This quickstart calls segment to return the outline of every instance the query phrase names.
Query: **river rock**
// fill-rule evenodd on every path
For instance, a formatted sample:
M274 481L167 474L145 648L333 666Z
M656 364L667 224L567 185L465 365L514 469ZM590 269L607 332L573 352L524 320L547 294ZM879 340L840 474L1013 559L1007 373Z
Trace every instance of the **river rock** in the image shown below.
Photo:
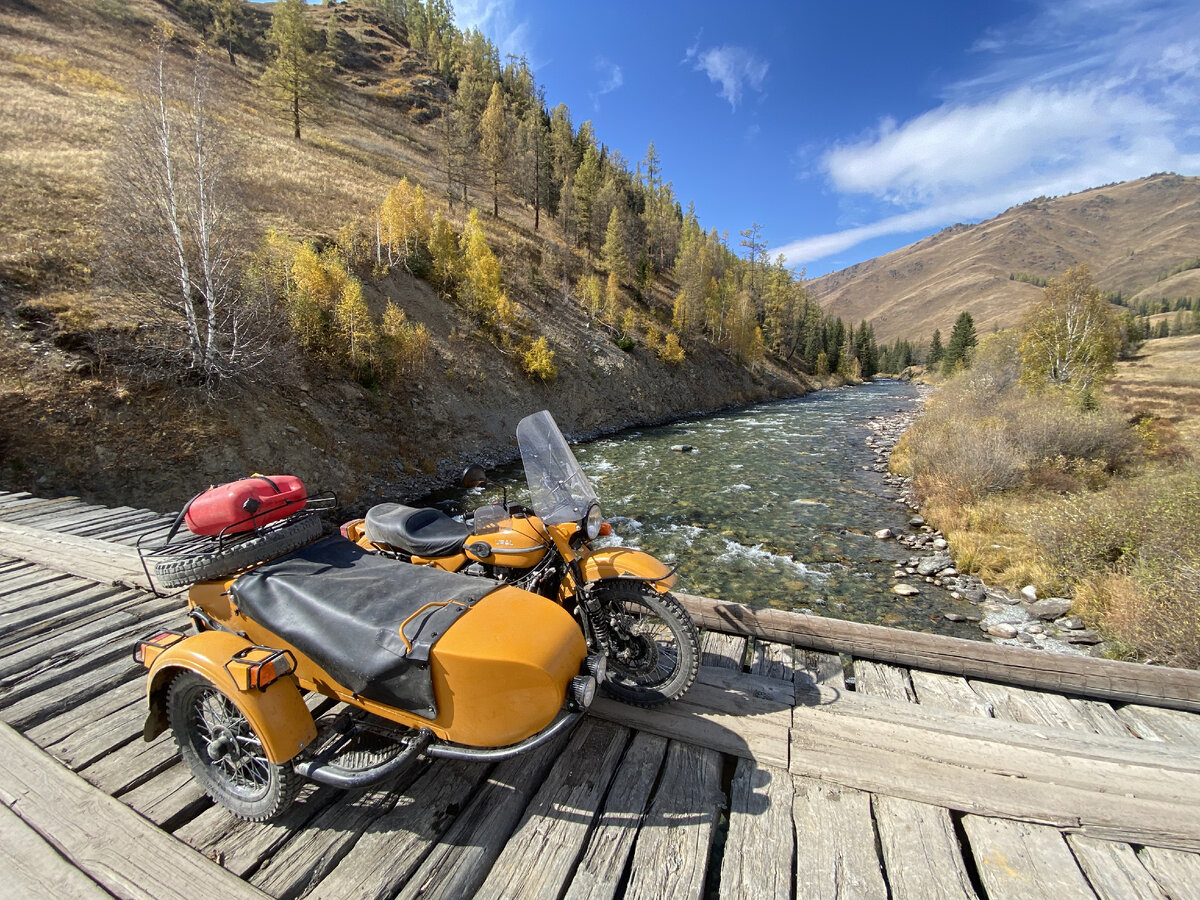
M677 445L673 445L669 448L671 452L688 453L695 452L697 448L695 446L686 444L679 444Z
M1085 629L1070 631L1066 632L1060 637L1065 643L1076 644L1093 645L1101 643L1103 639L1099 635L1092 631Z
M926 524L926 523L923 517L919 515L915 515L909 519L909 525L915 528L921 527Z
M885 528L877 530L873 533L873 537L879 540L886 540L893 537L893 533L890 528Z
M1081 618L1075 616L1056 620L1055 624L1067 631L1076 631L1081 630L1085 627Z
M1073 602L1064 598L1048 598L1034 602L1028 608L1029 616L1045 621L1051 621L1063 617L1070 609Z
M987 626L986 631L989 635L1002 639L1011 639L1017 637L1018 631L1014 625L1007 623L997 623Z
M947 555L935 555L921 560L916 564L917 574L924 576L930 576L938 573L952 566L952 559Z
M932 543L932 548L936 551L944 551L948 549L948 542L943 538L935 538Z
M1036 602L1038 598L1036 587L1032 585L1027 585L1021 589L1020 594L1030 603Z
M908 597L920 594L920 590L914 586L906 583L901 583L893 586L893 592L899 596Z

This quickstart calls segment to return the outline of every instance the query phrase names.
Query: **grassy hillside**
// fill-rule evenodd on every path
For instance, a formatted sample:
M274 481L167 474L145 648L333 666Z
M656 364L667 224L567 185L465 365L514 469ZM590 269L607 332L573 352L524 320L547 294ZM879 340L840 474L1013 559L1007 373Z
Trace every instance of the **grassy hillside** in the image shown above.
M264 378L227 386L216 396L129 365L143 321L106 280L105 215L112 215L109 183L121 134L156 52L155 29L168 26L170 62L184 72L203 40L183 4L150 0L23 0L0 10L0 257L0 487L50 493L69 490L100 499L168 508L207 484L258 471L292 471L349 499L411 495L452 474L465 460L508 456L515 422L526 413L549 407L569 434L593 433L808 389L805 377L769 357L751 370L701 340L689 346L687 359L677 365L662 361L640 329L619 348L614 329L590 315L573 295L575 280L598 262L568 241L544 213L535 232L533 209L504 193L499 218L482 215L488 243L500 259L504 288L520 310L515 323L499 338L424 281L396 268L385 274L363 271L365 300L376 316L390 300L431 335L427 364L404 377L363 385L280 339ZM373 235L368 221L401 177L423 186L430 198L442 197L440 124L451 89L407 43L407 34L353 3L307 9L319 31L334 17L341 32L333 98L298 142L260 85L270 7L247 3L245 35L235 43L235 63L221 47L208 52L213 107L236 153L235 188L253 241L272 230L325 247L346 230ZM676 285L660 277L634 301L642 329L669 331ZM522 373L520 349L539 336L547 339L559 376L552 382L532 380ZM468 207L437 203L458 230ZM469 201L490 213L490 200L475 189Z
M969 310L980 334L1015 324L1026 307L1041 297L1037 280L1058 277L1072 266L1085 262L1102 292L1119 292L1126 302L1200 296L1200 269L1191 268L1168 275L1175 269L1195 262L1200 244L1200 178L1163 174L1052 199L1038 198L974 226L955 225L917 243L869 261L817 278L808 285L824 309L849 321L870 320L878 340L926 340L939 328L945 337L959 312ZM1015 280L1018 275L1031 277L1032 281Z

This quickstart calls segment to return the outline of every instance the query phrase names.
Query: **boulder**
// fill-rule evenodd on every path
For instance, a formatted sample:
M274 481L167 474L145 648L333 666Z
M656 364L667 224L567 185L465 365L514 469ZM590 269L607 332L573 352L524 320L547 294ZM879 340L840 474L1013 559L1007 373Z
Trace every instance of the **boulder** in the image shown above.
M877 530L873 533L873 537L879 540L886 540L893 537L893 533L890 528L885 528Z
M1029 616L1045 621L1052 621L1065 615L1070 609L1073 602L1064 598L1046 598L1032 603L1028 608Z
M922 576L931 576L951 567L953 564L952 559L947 555L936 555L919 560L916 567L917 573Z
M901 583L893 586L893 592L898 595L904 597L914 596L920 594L920 590L914 586L906 583Z
M986 631L991 636L1002 639L1011 639L1017 637L1018 631L1014 625L1007 623L997 623L987 626Z
M1027 585L1022 588L1020 592L1023 598L1024 598L1031 603L1036 602L1038 598L1036 587L1032 585Z

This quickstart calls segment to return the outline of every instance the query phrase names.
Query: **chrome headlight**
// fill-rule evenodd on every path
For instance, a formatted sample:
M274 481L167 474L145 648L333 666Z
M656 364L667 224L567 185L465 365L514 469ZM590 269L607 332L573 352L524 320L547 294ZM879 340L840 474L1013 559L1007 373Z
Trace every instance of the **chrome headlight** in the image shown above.
M585 521L585 529L588 540L595 540L600 534L601 526L604 524L602 515L598 504L593 503L589 508Z

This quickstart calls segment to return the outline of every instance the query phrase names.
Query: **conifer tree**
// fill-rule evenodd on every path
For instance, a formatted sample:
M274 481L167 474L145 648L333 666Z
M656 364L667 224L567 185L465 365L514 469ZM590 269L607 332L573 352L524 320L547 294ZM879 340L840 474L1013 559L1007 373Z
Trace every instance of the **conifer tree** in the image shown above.
M939 328L935 330L926 357L926 365L931 370L939 366L944 356L944 349Z
M957 365L962 362L964 366L968 364L967 356L969 352L977 343L977 337L972 317L969 312L963 311L956 320L949 339L942 362L942 373L948 375L953 373Z
M306 20L306 7L303 0L279 0L272 13L272 23L266 37L271 50L271 58L263 75L264 82L291 122L295 140L301 139L301 122L312 118L327 97L329 60L320 49L319 35Z
M620 281L626 280L628 275L628 260L624 243L624 229L620 209L614 206L609 216L606 232L606 236L602 252L605 268Z
M500 184L506 169L511 148L503 91L500 82L495 82L480 123L480 150L493 201L493 216L498 217Z

